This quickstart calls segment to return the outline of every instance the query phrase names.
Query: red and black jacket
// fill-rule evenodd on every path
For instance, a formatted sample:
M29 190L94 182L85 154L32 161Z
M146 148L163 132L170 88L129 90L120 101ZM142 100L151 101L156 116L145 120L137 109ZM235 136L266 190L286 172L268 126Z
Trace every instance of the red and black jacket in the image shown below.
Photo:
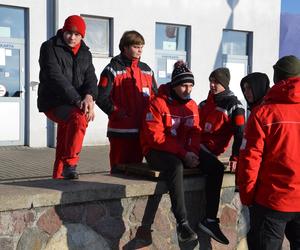
M98 87L98 97L96 103L100 108L104 112L108 115L109 120L107 134L108 137L134 137L138 136L141 124L142 116L145 109L148 105L150 99L154 97L157 91L157 87L152 70L148 65L138 60L130 60L121 54L113 58L110 63L105 68L101 74L100 81Z
M233 142L231 159L236 161L243 136L243 132L245 120L244 116L245 112L241 103L233 93L229 90L226 90L216 95L209 93L207 100L204 101L199 104L200 126L202 130L201 137L201 148L206 151L216 156L218 156L225 151L233 135L234 137L234 142Z
M140 136L144 156L152 149L164 151L175 154L180 158L183 159L188 151L193 152L198 155L200 148L200 136L199 117L197 104L191 99L183 103L181 103L173 98L170 93L170 88L169 84L160 85L158 96L151 101L144 118Z

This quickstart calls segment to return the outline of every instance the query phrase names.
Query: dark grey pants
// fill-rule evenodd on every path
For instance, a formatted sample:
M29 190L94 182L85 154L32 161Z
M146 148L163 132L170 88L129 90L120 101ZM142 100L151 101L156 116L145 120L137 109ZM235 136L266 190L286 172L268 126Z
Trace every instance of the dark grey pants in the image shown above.
M283 241L285 234L289 241L291 250L300 250L300 212L282 212L270 209L260 205L256 204L250 208L250 230L248 233L247 238L249 250L281 250Z
M187 219L186 209L184 196L183 181L183 167L184 169L183 162L176 155L163 151L151 150L145 157L150 167L155 170L164 171L164 177L166 181L169 191L170 198L173 212L176 219L177 223L181 223Z

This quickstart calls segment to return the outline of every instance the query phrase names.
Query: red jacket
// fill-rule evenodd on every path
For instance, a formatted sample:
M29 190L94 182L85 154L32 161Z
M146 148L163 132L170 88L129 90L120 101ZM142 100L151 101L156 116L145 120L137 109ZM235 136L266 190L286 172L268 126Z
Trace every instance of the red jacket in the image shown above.
M189 100L185 103L181 103L171 97L169 84L160 85L158 96L151 101L143 122L141 133L141 142L144 156L145 154L146 156L150 149L154 149L172 153L183 159L188 150L198 155L199 154L200 136L199 118L197 105L193 100Z
M153 72L148 65L137 60L128 60L124 55L120 55L113 58L110 63L106 67L101 74L100 81L98 87L98 97L96 103L109 117L107 136L137 136L141 125L142 115L149 102L150 98L154 97L157 91L156 83L153 74Z
M238 179L241 200L244 205L252 205L254 202L272 209L284 212L300 212L300 159L299 155L300 141L300 77L297 77L284 80L278 83L271 88L265 98L265 102L253 110L249 118L245 132L245 137L240 151Z
M225 151L233 135L234 136L234 140L232 148L232 157L237 157L239 152L239 148L241 144L243 135L244 123L244 110L242 105L235 95L229 90L226 90L216 95L209 94L207 99L199 104L199 114L201 119L200 126L202 130L201 137L201 148L206 151L218 156Z

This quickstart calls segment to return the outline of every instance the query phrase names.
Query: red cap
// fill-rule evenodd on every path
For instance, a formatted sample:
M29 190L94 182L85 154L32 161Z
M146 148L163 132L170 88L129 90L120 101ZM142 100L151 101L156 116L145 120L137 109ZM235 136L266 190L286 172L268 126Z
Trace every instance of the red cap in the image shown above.
M80 34L83 38L85 36L86 26L85 22L83 18L77 15L71 15L73 16L69 16L65 21L63 28L62 27L63 32L68 31L76 32Z

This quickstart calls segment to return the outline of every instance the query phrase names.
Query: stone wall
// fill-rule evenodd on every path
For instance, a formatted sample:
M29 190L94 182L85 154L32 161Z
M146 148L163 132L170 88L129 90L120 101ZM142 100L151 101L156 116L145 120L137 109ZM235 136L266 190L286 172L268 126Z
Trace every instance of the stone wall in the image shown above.
M230 241L230 245L224 246L209 238L204 234L198 231L199 245L195 246L178 246L175 221L170 209L170 201L163 182L158 183L154 182L138 185L132 180L133 185L136 190L135 195L123 195L124 197L115 198L111 193L110 198L100 199L90 198L84 201L83 197L87 197L82 193L89 191L76 190L81 193L76 201L72 198L70 203L66 197L59 202L55 202L49 198L49 194L43 198L44 205L36 206L33 201L30 207L25 207L21 209L2 209L0 213L0 250L45 250L84 249L88 250L125 249L158 249L162 250L173 249L223 249L247 249L245 241L247 210L242 208L238 194L234 192L232 176L225 176L221 196L219 215L222 229ZM185 179L186 195L186 201L188 213L188 218L192 226L196 229L198 221L205 215L204 206L205 202L203 189L204 183L203 178L198 177ZM41 190L41 185L24 183L19 185L37 189L37 185ZM149 194L145 195L145 185L153 185L154 189L148 189ZM66 182L56 184L67 188L71 185L76 185ZM143 194L139 196L139 189L143 189ZM64 196L70 193L64 190ZM56 186L61 191L62 187ZM97 192L93 188L93 193ZM76 192L72 190L70 194ZM195 187L194 183L198 183ZM116 196L120 196L119 192Z

